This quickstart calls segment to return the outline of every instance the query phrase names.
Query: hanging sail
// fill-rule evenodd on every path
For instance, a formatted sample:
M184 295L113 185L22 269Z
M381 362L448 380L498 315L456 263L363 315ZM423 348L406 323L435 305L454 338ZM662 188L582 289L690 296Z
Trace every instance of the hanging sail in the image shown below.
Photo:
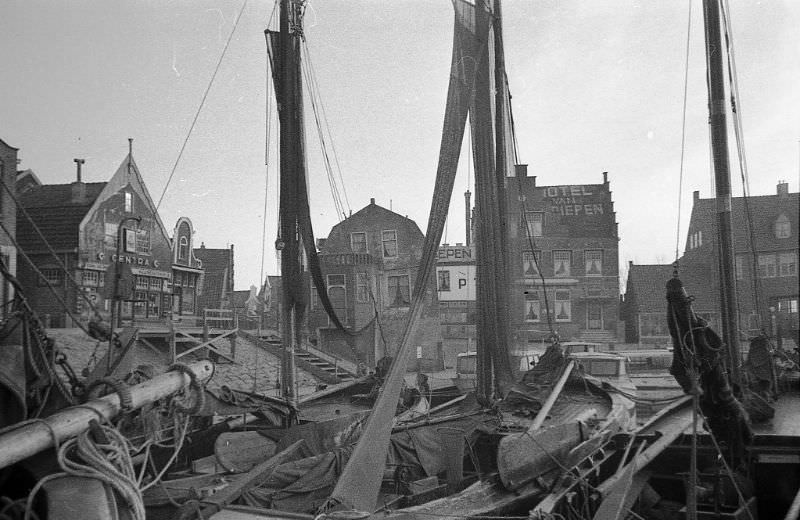
M355 510L371 512L375 510L383 473L385 456L388 445L395 411L411 350L409 341L415 331L416 324L424 306L424 297L435 266L438 247L441 241L452 193L469 108L473 94L476 68L485 50L488 33L488 26L476 34L474 6L460 0L455 0L455 28L450 77L437 173L420 268L415 281L410 311L396 356L360 440L339 479L328 504L329 509L338 506Z
M307 170L305 159L304 127L299 123L296 127L296 147L293 151L295 171L291 178L281 180L281 219L291 219L296 223L296 231L301 240L312 279L318 293L321 304L335 326L346 333L352 334L341 322L335 311L328 294L322 270L312 226L308 199ZM301 117L303 109L300 66L288 71L282 59L280 32L265 31L276 97L282 127L288 117ZM302 278L302 273L290 269L289 273L282 272L283 283L289 283L292 291L295 295L294 308L303 310L296 320L300 325L305 309L305 298L306 292ZM281 71L287 74L294 74L293 83L298 86L288 95L292 95L297 116L286 113L287 100L284 93L287 89L281 88L284 78ZM293 238L282 233L282 238L285 244L282 254L295 254L289 246ZM299 38L293 38L294 54L299 61L300 51ZM292 197L284 204L283 197L285 192Z

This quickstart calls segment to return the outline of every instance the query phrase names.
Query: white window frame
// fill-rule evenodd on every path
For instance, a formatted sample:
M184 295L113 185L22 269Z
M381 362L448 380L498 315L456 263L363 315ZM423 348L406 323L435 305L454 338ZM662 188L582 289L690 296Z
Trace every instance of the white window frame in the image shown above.
M541 250L536 250L534 251L522 251L522 272L524 277L539 277L541 272L539 268L541 265ZM529 265L533 272L529 273L527 268ZM534 262L534 258L538 261L539 262Z
M358 272L356 275L356 301L359 303L368 303L370 300L370 287L369 278L367 273Z
M407 274L403 274L399 275L387 275L387 307L399 308L410 306L412 290L410 282L410 276ZM391 282L393 278L399 280L403 278L407 281L408 293L407 297L408 301L398 305L394 304L396 293L396 288L394 295L392 292ZM398 283L398 287L402 287L402 285Z
M797 275L797 252L782 252L777 254L777 276L782 277L793 276Z
M134 211L134 207L132 193L128 191L124 191L124 198L125 212L127 213L131 213Z
M591 276L598 277L603 276L603 253L604 253L602 249L594 249L590 250L584 250L585 268L585 272L586 276ZM590 273L590 261L598 261L598 273Z
M781 214L776 220L774 224L774 233L776 238L780 239L791 238L791 224L789 220L785 214Z
M178 255L178 260L188 260L188 237L184 235L179 238Z
M554 317L556 322L572 322L571 296L570 291L565 289L558 289L554 291L554 302L555 306L554 311ZM566 317L560 317L562 313L566 314ZM563 298L565 294L567 298Z
M532 292L525 295L524 306L524 321L528 323L538 323L542 321L542 317L541 302L538 296L538 292ZM533 311L534 318L530 317L531 311Z
M543 236L544 212L538 211L525 211L524 216L526 236L535 237L539 237Z
M446 269L442 269L437 272L437 290L440 292L450 292L451 288L450 271ZM442 283L446 280L446 284Z
M554 277L567 277L571 276L572 250L553 250L552 254L553 258L553 269ZM562 273L558 273L559 264L560 264L566 267L566 272ZM566 253L566 259L557 259L557 256L561 256L560 253ZM560 263L565 262L562 264Z
M760 278L773 278L777 277L777 259L775 253L768 253L764 254L758 254L758 274Z

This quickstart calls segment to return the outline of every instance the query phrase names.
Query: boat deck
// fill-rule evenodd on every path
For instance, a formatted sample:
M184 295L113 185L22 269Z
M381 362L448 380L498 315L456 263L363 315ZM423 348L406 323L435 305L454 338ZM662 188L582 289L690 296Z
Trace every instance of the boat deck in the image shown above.
M772 404L775 410L775 415L772 420L762 423L753 425L753 432L758 436L775 436L800 437L800 392L792 392L781 395L779 399Z

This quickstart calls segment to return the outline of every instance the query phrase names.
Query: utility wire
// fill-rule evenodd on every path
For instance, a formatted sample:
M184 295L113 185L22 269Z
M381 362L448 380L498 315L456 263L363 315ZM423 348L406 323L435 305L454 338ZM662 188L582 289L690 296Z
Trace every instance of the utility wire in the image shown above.
M688 77L690 50L691 30L692 0L689 0L689 10L687 26L686 54L685 59L684 89L683 96L682 121L681 146L681 151L679 173L679 186L678 190L676 235L675 256L676 270L679 257L681 214L685 150L686 120L688 89Z
M240 10L214 70L194 117L169 176L155 209L158 210L173 177L194 128L207 98L216 76L219 70L233 36L241 18L248 0L244 0Z

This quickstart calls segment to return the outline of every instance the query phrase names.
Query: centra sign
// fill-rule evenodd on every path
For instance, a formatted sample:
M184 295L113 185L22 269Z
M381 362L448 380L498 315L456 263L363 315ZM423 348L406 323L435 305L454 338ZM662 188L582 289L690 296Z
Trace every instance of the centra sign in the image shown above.
M161 265L158 260L154 259L152 261L148 258L139 256L129 255L122 255L112 254L110 258L112 263L118 263L143 267L152 267L157 268ZM106 256L102 251L96 255L99 261L104 261Z

